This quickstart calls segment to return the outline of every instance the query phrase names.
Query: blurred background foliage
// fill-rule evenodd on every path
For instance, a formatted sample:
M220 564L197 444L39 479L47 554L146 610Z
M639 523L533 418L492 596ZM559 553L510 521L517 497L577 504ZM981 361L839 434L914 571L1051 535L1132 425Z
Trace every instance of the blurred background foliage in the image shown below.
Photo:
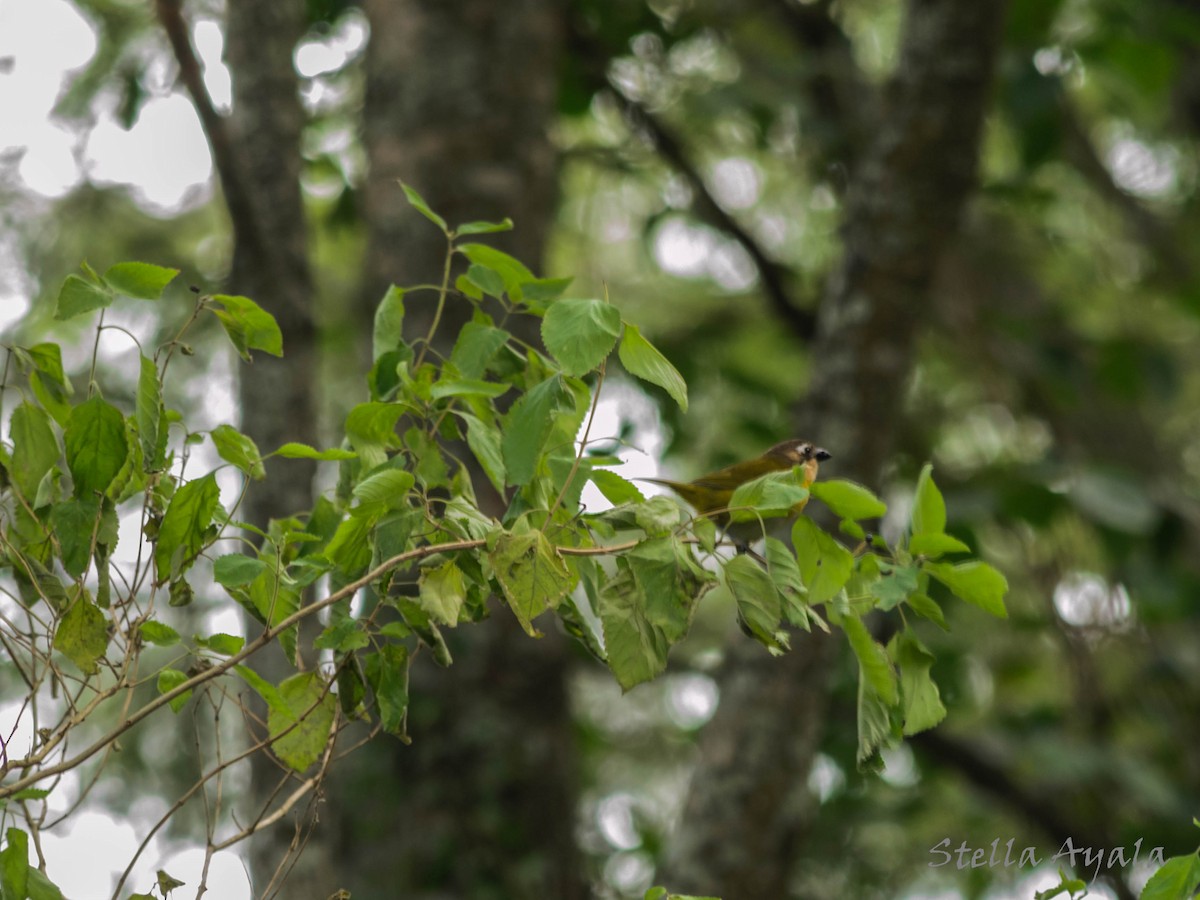
M1012 0L985 128L978 184L918 317L919 349L890 463L878 485L900 523L920 464L933 459L955 533L1008 574L1010 619L997 625L976 609L948 605L952 634L924 629L949 715L945 725L891 753L882 778L855 772L855 669L847 652L837 658L820 752L809 779L817 822L787 861L762 848L763 864L790 866L794 897L1017 897L1055 880L1052 870L930 868L930 848L944 838L982 848L1012 838L1047 859L1071 836L1076 846L1192 849L1200 781L1200 364L1200 278L1197 273L1197 140L1200 135L1200 11L1183 0ZM541 272L575 275L574 295L607 294L676 363L692 391L689 414L616 378L607 386L611 432L627 440L631 460L661 451L666 471L687 475L732 462L790 435L812 371L810 320L842 248L844 197L886 97L880 91L897 60L902 5L880 0L575 0L553 5L563 31L551 135L557 154L557 200ZM573 823L588 886L600 897L641 896L668 848L696 759L696 737L720 699L714 672L725 651L731 616L708 606L665 677L622 698L612 678L575 655L566 669L579 803ZM362 213L366 156L361 137L369 9L337 0L308 0L306 33L295 56L304 111L302 181L320 359L314 379L324 438L335 439L343 410L363 394L358 353L364 323L355 311L368 232ZM28 344L49 334L51 302L63 277L85 257L99 267L128 258L179 266L204 289L221 285L229 272L235 239L213 178L166 205L151 202L137 186L76 173L62 190L38 193L21 176L19 151L0 161L5 313L29 310L4 341ZM76 0L97 41L89 61L65 79L54 115L82 146L103 122L133 128L156 102L181 91L171 50L149 5L118 0ZM224 4L206 0L185 5L197 45L223 27ZM1131 897L1150 872L1141 866L1096 883L1092 896ZM233 368L199 356L192 401L205 402L204 381ZM221 72L218 53L204 55L214 96ZM386 772L360 780L386 796ZM126 759L152 764L143 740ZM385 857L389 832L373 835Z

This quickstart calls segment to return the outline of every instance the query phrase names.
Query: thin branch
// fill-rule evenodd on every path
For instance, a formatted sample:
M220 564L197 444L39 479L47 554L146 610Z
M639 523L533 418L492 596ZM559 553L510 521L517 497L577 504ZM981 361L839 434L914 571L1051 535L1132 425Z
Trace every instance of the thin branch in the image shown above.
M664 160L684 177L696 196L699 214L733 238L749 256L758 271L765 295L771 307L796 336L807 342L814 337L816 329L815 312L796 306L786 284L787 268L770 258L754 237L727 211L717 201L698 170L690 161L681 141L664 123L643 105L614 88L611 93L625 113L633 127L643 133L653 144Z
M212 150L214 160L234 229L239 240L245 240L259 252L266 253L270 247L264 236L248 189L239 166L226 119L217 111L204 82L201 67L190 39L188 27L183 17L180 0L155 0L155 10L170 43L178 66L180 78L191 97ZM265 258L275 258L269 254Z

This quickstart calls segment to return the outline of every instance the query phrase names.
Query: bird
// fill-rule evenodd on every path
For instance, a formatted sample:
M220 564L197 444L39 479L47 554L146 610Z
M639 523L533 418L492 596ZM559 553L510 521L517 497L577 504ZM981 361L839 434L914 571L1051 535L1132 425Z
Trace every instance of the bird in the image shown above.
M775 445L756 458L736 463L686 482L654 478L638 479L668 487L703 515L712 517L718 525L727 525L730 519L729 508L733 494L739 486L769 473L787 470L800 465L803 470L803 485L806 489L816 480L820 463L833 457L830 452L808 441L793 439ZM792 514L800 514L807 502L807 498L792 508Z

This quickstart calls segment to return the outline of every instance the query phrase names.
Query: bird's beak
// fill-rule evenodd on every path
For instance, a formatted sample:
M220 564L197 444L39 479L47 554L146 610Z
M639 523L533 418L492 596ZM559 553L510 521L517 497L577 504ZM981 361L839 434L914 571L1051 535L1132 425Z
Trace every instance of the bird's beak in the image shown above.
M825 461L831 458L833 454L822 448L816 448L813 454L814 458L819 461Z

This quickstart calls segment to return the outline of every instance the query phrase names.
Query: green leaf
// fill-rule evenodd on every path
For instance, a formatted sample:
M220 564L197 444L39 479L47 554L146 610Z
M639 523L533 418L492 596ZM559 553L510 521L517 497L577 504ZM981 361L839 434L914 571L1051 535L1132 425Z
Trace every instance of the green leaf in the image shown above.
M30 868L27 888L29 900L64 900L61 890L53 884L39 869Z
M912 514L912 531L913 535L929 533L939 534L944 532L946 523L946 510L943 497L932 478L932 464L926 464L921 471L918 481Z
M769 574L746 555L738 555L725 564L722 573L725 584L736 603L739 619L757 640L773 653L782 653L787 647L786 634L780 630L782 611L782 598Z
M550 306L542 320L541 333L545 346L558 361L567 374L582 375L597 368L613 349L621 330L620 314L614 306L597 299L562 299Z
M65 425L71 409L68 399L73 393L73 387L63 368L60 345L46 342L24 348L14 346L13 351L23 368L28 369L30 386L36 398L58 423Z
M467 423L467 444L491 483L498 493L503 497L506 478L506 471L501 446L501 436L499 431L494 427L469 414L461 413L459 417Z
M60 451L49 415L43 410L24 401L14 409L10 422L10 437L13 443L12 465L11 469L13 480L27 501L33 502L37 494L39 485L47 474L58 462Z
M345 432L353 448L363 459L365 467L372 468L386 460L386 450L399 448L400 442L395 430L397 422L407 409L406 405L401 403L368 402L359 404L351 409L345 421Z
M571 401L559 375L554 375L534 387L518 400L509 411L505 419L501 448L508 480L513 485L526 485L535 475L537 461L552 427L554 414Z
M589 473L589 478L596 486L607 500L615 506L627 503L643 503L646 499L640 490L631 482L613 472L601 469L592 469Z
M636 326L625 323L624 334L621 340L619 350L619 358L626 371L639 378L661 387L670 395L685 413L688 408L687 386L682 377L672 364L644 337Z
M663 537L645 542L617 561L618 574L603 585L597 600L609 666L622 688L626 691L664 671L670 648L687 634L695 607L701 596L712 584L711 577L691 560L689 552L672 539Z
M213 310L234 346L245 361L251 361L250 350L260 350L276 357L283 356L282 334L275 318L252 300L243 296L215 295L211 299L222 306L221 310Z
M681 523L681 507L669 497L662 495L657 495L649 498L646 502L633 507L634 519L638 527L642 528L649 536L656 536L668 534Z
M1168 859L1147 882L1138 900L1179 900L1193 897L1200 886L1200 854L1192 853Z
M34 788L25 788L11 795L10 799L14 801L39 800L47 798L51 792L50 789Z
M430 397L435 400L458 396L476 396L490 398L495 398L501 396L513 388L509 384L470 379L446 379L433 384L430 388Z
M449 232L446 221L432 210L424 199L415 189L401 181L400 184L410 205L432 222L437 225L444 234Z
M335 699L319 672L303 672L286 679L277 687L281 705L268 707L268 732L273 737L272 749L279 760L301 773L319 759L329 739L335 712Z
M618 574L605 583L599 594L599 614L603 628L605 649L611 671L624 691L653 678L665 669L670 643L663 634L662 628L649 620L646 611L646 598L624 559L617 560Z
M70 275L66 279L58 295L54 318L58 320L66 320L110 305L115 298L111 292L76 275Z
M929 559L935 559L946 553L963 553L970 552L970 548L966 544L951 536L943 533L919 533L913 535L908 544L908 552L915 556L922 556Z
M269 568L267 564L260 559L238 554L228 554L217 558L213 565L213 576L215 581L227 589L246 585L252 582Z
M172 646L180 642L181 637L177 631L170 626L154 620L149 620L141 623L139 629L142 639L148 643L158 646Z
M336 461L356 459L358 454L352 451L338 448L333 448L322 450L318 450L308 445L297 442L286 442L270 455L286 458L300 458L327 461Z
M916 566L895 566L892 570L870 585L871 594L879 600L879 608L886 611L894 608L917 591L919 570Z
M527 282L535 280L532 272L522 263L508 254L487 245L475 243L468 243L457 246L456 250L466 256L471 262L496 272L503 279L508 296L519 303L523 297L521 285Z
M95 497L85 497L54 504L50 514L50 525L59 544L63 568L74 578L79 578L86 570L92 551L92 537L101 506Z
M416 482L412 473L397 469L385 469L374 473L354 487L352 494L364 504L380 504L387 509L394 509L400 506Z
M448 486L449 482L448 470L443 452L437 440L421 429L414 426L405 432L404 443L409 452L409 456L413 461L413 474L426 490Z
M768 565L768 573L783 601L782 612L788 622L809 631L811 615L806 603L807 591L803 584L795 554L782 541L768 535L764 540L765 553Z
M108 642L107 620L99 608L84 596L80 596L71 604L58 624L52 645L79 667L87 675L94 675L98 670L98 662L106 653Z
M367 633L363 630L362 623L357 619L346 617L335 622L326 628L314 641L315 649L332 650L341 653L346 653L369 646L371 641Z
M361 574L370 563L371 557L370 535L382 511L373 511L362 515L351 515L342 521L324 551L324 556L346 576L352 578Z
M852 554L834 539L807 518L799 517L792 528L792 540L795 547L801 575L808 592L808 601L811 606L833 598L844 586L853 572L854 562Z
M1000 618L1008 618L1003 599L1009 588L1005 576L989 564L979 561L973 561L954 565L943 563L925 563L923 569L943 584L962 600L971 603Z
M284 704L279 691L276 687L268 682L260 675L252 669L244 665L236 665L234 670L251 688L255 690L267 705L269 709L284 709Z
M206 637L195 634L194 639L198 646L208 649L222 656L233 656L242 650L245 644L245 638L224 633L217 633Z
M19 898L23 900L28 896L29 867L28 858L28 835L19 828L8 828L6 832L5 847L0 853L0 896L6 898Z
M111 266L103 275L104 281L119 294L139 299L154 300L159 299L167 285L179 274L179 270L140 262L122 262Z
M135 418L143 455L145 469L151 472L160 470L164 466L168 434L168 424L162 396L161 384L154 361L140 354L140 367L135 406Z
M915 613L935 623L944 630L949 630L940 606L924 593L914 593L907 597L906 602Z
M887 509L886 505L867 488L854 482L846 480L815 481L810 487L812 495L823 502L836 515L844 519L857 520L878 518L883 516Z
M508 342L511 336L507 331L477 322L468 322L462 327L451 353L450 362L465 378L478 379L484 375L488 366L501 348Z
M169 893L175 889L184 886L185 882L179 880L170 875L164 870L161 869L156 871L156 884L161 895L166 898Z
M463 277L475 290L479 299L485 294L499 299L504 293L505 289L504 282L500 275L492 270L479 265L472 263Z
M860 664L861 671L875 693L890 707L896 706L899 701L896 674L885 648L872 638L866 627L858 617L853 615L845 615L840 623Z
M536 278L523 282L521 286L526 302L550 303L560 298L573 281L574 277L562 277L560 278Z
M532 637L542 636L532 625L532 620L550 608L556 607L572 586L572 575L564 563L542 532L529 532L517 535L506 532L500 536L489 556L495 575L501 586L506 600L523 628Z
M214 429L210 433L219 455L224 460L230 463L255 480L262 480L267 476L260 452L253 440L227 424L223 424Z
M180 487L173 496L160 525L158 538L155 548L155 559L157 579L160 583L170 580L188 569L206 542L206 534L219 501L219 490L214 474L210 473Z
M754 521L761 517L790 515L796 507L806 502L809 496L809 490L795 482L796 475L791 471L766 474L738 486L730 499L731 521Z
M64 439L67 463L74 480L76 496L87 496L107 489L121 469L129 452L124 419L120 411L96 394L72 410L65 431Z
M169 584L169 605L173 607L185 607L191 604L195 598L195 594L194 590L188 582L183 578L177 578Z
M912 735L936 726L945 718L947 712L941 701L938 688L931 676L931 668L936 659L909 630L894 636L888 646L889 655L899 669L903 719L903 734Z
M475 221L460 225L455 230L456 235L466 235L492 233L510 231L514 226L513 220L506 218L499 222Z
M433 620L452 627L457 624L460 611L466 599L466 584L464 574L453 561L447 561L438 567L423 570L420 578L419 595L420 606L426 611Z
M406 291L392 284L388 289L376 309L374 318L373 339L373 360L378 360L386 353L397 350L404 344L403 335L403 325L405 310L403 299Z
M378 653L370 655L367 659L367 674L374 691L376 704L382 727L386 732L403 736L409 696L408 689L409 652L407 647L401 644L388 643L381 647Z
M870 679L860 663L857 706L858 746L856 756L860 768L877 771L882 765L878 756L879 750L891 741L895 734L892 723L893 703L888 703L873 687Z

